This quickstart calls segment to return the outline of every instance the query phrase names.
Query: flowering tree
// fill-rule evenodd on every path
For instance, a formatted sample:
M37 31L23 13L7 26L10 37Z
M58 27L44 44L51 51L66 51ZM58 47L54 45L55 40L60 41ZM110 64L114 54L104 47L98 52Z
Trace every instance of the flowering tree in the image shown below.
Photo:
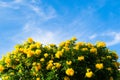
M2 79L3 80L115 80L117 79L118 67L119 66L117 61L118 57L118 55L113 51L109 50L104 42L97 42L95 45L90 43L80 42L76 42L76 38L73 38L64 42L62 42L58 45L52 44L46 45L42 45L41 43L33 41L32 37L31 39L30 37L27 41L22 44L20 44L16 45L14 50L11 52L7 53L7 55L2 57L2 58L0 61L0 76Z

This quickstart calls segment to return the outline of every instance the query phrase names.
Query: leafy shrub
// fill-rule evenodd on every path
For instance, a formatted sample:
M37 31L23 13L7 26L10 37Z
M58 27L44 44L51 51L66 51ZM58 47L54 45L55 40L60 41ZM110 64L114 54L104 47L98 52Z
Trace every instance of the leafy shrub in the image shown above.
M38 42L33 41L33 40L34 39L30 38L22 44L17 44L12 52L7 53L7 55L2 57L2 58L0 61L0 76L2 79L3 80L117 80L118 68L118 61L117 63L118 55L113 51L109 50L104 42L98 42L95 44L88 43L82 42L76 42L76 38L73 38L64 42L62 42L58 45L53 44L45 45L42 44Z

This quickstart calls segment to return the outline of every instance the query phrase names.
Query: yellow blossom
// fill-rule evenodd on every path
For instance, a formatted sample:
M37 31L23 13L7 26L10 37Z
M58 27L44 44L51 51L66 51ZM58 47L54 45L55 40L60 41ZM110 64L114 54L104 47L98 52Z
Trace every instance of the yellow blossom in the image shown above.
M103 42L97 42L97 46L98 48L101 47L105 47L107 45Z
M62 42L58 45L61 47L65 45L65 42Z
M46 60L43 58L41 58L40 61L43 62Z
M48 57L48 53L45 53L44 56L46 59Z
M113 69L110 67L108 67L107 70L110 71Z
M86 72L85 76L88 78L91 78L93 76L93 72L91 71L87 72Z
M37 48L40 48L41 47L41 43L37 42L35 44Z
M84 60L84 56L79 56L78 59L80 61Z
M70 78L66 76L65 75L64 80L70 80Z
M54 44L50 44L51 47L54 47L56 45Z
M53 64L51 63L49 63L46 68L48 70L52 68L53 66Z
M109 59L113 58L111 56L107 56L108 60Z
M72 61L66 61L67 66L68 65L71 65L72 63Z
M72 68L68 68L66 71L66 74L69 76L73 76L74 74L74 70Z
M72 40L75 41L78 39L76 37L72 37Z
M42 51L37 49L35 52L38 56Z
M34 52L29 50L27 53L27 57L29 57L33 56Z
M31 44L30 47L30 49L32 49L36 47L36 45L35 44Z
M88 47L89 48L93 47L93 44L89 43L86 44Z
M40 78L36 78L36 80L40 80Z
M81 46L82 46L86 43L84 42L77 42L76 45Z
M41 69L41 65L36 65L35 68L36 72L37 72Z
M97 53L97 49L95 48L91 48L90 51L90 53L95 53L96 54Z
M66 44L70 44L70 40L68 40L64 43Z
M103 63L98 63L94 66L98 69L103 69Z
M84 51L88 51L88 48L83 48L80 50Z
M5 63L9 64L11 61L11 59L6 57L5 62Z
M63 54L63 52L61 51L57 51L57 53L55 55L56 58L60 58Z
M74 49L79 50L79 46L77 44L74 48Z
M111 76L109 80L114 80L112 76Z
M11 72L10 75L14 75L14 72Z
M0 71L1 73L4 69L4 68L1 64L0 66Z
M69 51L71 49L68 47L64 47L65 51Z
M22 72L21 68L18 72L21 73L22 73Z
M37 79L36 77L36 80L40 80L39 76Z
M33 62L32 65L34 66L38 63L35 62Z
M59 69L61 66L61 64L59 63L54 63L55 67Z
M28 42L31 43L33 42L33 39L32 38L28 38Z

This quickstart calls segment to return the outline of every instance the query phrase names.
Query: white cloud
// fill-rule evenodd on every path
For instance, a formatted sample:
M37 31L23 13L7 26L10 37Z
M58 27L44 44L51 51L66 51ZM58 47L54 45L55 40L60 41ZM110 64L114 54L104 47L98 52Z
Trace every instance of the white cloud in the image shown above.
M53 43L57 43L55 44L59 43L60 39L60 35L58 38L59 32L60 31L55 32L54 30L54 32L47 30L43 30L40 28L36 26L35 27L35 23L26 23L25 26L24 26L22 31L14 36L13 38L12 36L12 40L16 41L16 43L20 43L24 41L29 37L31 37L36 41L38 41L44 44Z
M107 43L108 46L112 46L120 43L120 31L119 33L115 32L112 32L108 34L112 36L110 37L113 37L113 40L108 42Z
M0 1L0 7L7 8L16 9L20 9L25 12L22 13L34 13L32 16L30 14L27 15L28 17L30 15L32 18L33 15L36 16L37 14L38 18L39 18L43 20L48 20L56 17L56 12L54 8L52 6L48 5L44 7L44 6L41 1L32 0L30 1L19 0L15 0L10 2ZM27 11L23 10L24 8L28 10ZM39 6L38 4L39 2Z
M56 17L56 13L54 8L50 6L47 7L47 11L45 13L44 9L38 6L29 5L29 6L31 9L33 11L39 16L43 19L46 20L52 19L52 18Z
M97 34L94 34L90 36L89 39L93 39L97 37Z

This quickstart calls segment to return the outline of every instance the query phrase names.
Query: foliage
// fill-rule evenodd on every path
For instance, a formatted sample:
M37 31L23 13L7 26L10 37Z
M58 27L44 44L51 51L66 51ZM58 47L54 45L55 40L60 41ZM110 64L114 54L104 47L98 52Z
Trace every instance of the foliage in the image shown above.
M3 80L117 80L118 68L118 61L117 63L118 55L113 51L109 50L104 42L98 42L95 44L88 43L82 42L76 42L76 38L73 38L64 42L62 42L58 45L53 44L45 45L42 44L38 42L33 41L33 40L34 39L30 38L22 44L20 44L16 45L14 50L11 52L7 53L7 55L2 57L2 58L0 61L0 76L2 79Z

